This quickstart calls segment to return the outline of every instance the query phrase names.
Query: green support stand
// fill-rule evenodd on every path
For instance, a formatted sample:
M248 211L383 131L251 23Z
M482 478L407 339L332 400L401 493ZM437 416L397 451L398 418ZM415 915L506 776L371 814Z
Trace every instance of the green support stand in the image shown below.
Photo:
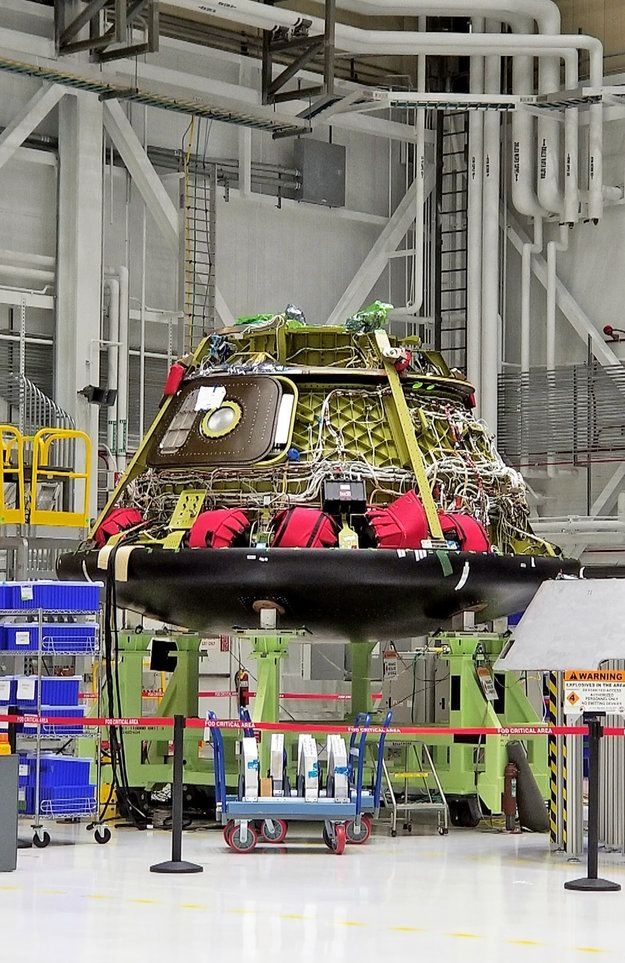
M366 713L371 711L371 656L376 644L359 642L350 644L349 649L351 660L351 713L353 718L359 713Z

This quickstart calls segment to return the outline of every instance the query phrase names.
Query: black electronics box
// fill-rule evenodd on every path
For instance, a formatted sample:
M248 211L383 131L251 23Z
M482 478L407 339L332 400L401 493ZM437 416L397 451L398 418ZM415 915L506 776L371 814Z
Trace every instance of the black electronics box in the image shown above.
M345 479L323 481L323 510L328 513L336 515L343 514L364 514L367 509L365 484L361 481Z

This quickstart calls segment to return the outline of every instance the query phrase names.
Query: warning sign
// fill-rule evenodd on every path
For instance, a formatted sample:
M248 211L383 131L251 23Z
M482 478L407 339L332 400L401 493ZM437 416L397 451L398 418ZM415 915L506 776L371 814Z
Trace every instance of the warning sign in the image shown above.
M564 673L564 714L579 714L585 712L600 712L611 714L625 715L625 670L569 670Z

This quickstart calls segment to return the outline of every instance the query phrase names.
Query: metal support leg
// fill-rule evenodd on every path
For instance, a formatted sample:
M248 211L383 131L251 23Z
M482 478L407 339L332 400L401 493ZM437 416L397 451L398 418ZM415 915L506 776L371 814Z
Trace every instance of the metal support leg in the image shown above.
M374 646L370 643L353 643L350 647L351 661L351 709L352 715L371 711L371 681L370 676L371 656Z

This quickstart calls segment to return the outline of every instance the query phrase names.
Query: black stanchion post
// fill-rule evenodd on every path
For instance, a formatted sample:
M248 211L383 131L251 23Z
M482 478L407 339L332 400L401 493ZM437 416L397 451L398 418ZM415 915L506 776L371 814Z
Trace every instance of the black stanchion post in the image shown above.
M589 765L588 788L588 840L587 877L568 881L564 885L565 889L576 891L620 891L620 884L607 880L598 877L599 823L599 785L600 763L600 748L603 735L603 726L602 722L603 714L599 713L584 713L584 723L588 725L589 733Z
M184 743L185 718L177 714L174 718L173 744L174 748L172 792L172 855L171 860L150 866L150 872L168 874L187 874L203 872L203 866L182 860L183 802Z
M8 722L8 740L11 754L15 754L17 751L17 724L14 722ZM18 716L20 711L17 706L12 705L8 707L7 714L10 716Z

